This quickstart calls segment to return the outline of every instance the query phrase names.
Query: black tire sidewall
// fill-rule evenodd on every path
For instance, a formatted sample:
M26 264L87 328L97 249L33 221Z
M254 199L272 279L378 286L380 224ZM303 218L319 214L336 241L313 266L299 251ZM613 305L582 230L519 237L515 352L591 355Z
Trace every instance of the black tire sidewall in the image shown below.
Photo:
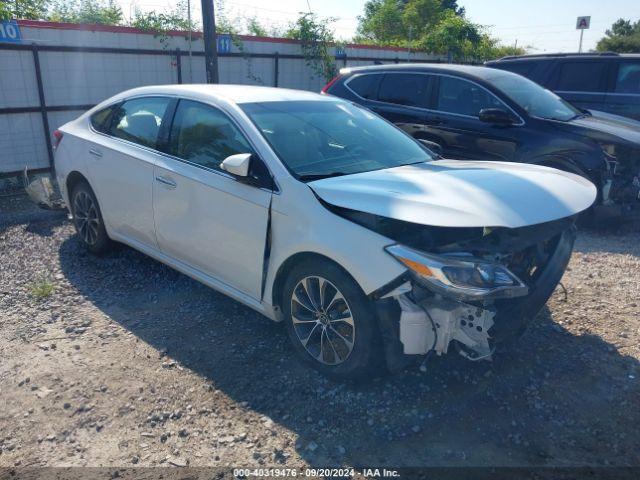
M326 376L336 380L361 380L370 378L377 371L381 370L379 363L381 358L380 337L377 326L377 318L370 301L352 277L339 267L329 261L312 260L303 262L297 265L290 271L283 290L282 306L288 335L299 357L306 363ZM298 338L293 326L291 315L291 299L293 290L300 280L308 276L320 276L334 284L346 299L351 311L355 327L355 337L354 346L348 358L342 363L334 366L322 364L308 353Z
M111 248L112 243L106 231L101 211L100 206L94 193L89 184L83 181L77 184L73 189L70 196L70 209L74 217L73 221L75 229L82 244L87 250L97 254L106 252ZM86 193L92 200L95 204L99 221L98 230L98 236L95 244L91 245L85 242L84 239L80 233L76 222L74 209L75 201L75 197L81 192Z

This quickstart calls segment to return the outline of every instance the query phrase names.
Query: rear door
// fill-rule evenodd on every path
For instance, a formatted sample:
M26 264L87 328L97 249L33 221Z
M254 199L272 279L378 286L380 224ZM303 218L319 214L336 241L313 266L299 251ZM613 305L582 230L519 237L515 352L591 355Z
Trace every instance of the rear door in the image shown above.
M236 123L224 112L208 104L182 99L177 106L165 149L167 153L156 165L153 186L153 199L156 233L160 249L165 254L255 299L260 299L269 206L272 192L266 188L242 182L219 168L220 163L228 156L240 153L254 153L254 149ZM268 175L266 168L260 169L261 160L254 156L252 170Z
M503 102L490 92L480 85L467 79L446 75L437 75L438 80L433 110L429 112L427 130L433 135L433 139L443 147L444 157L456 159L503 160L509 161L513 159L518 143L518 126L498 126L479 121L479 111L485 108L498 108L513 113ZM514 113L514 120L518 117Z
M171 101L168 97L150 96L130 99L116 106L109 112L97 112L91 119L93 128L95 132L85 154L90 182L98 198L104 219L110 231L125 238L152 248L157 248L154 230L152 203L152 186L154 165L160 154L156 151L158 135L166 112Z
M369 108L412 135L422 130L426 119L426 110L429 106L430 102L432 83L432 75L417 73L387 73L382 76L377 94L377 101L368 104Z
M560 96L578 108L585 109L603 110L605 106L607 75L609 64L609 60L605 58L589 58L585 59L563 59L559 61L551 81L551 89Z
M606 106L605 111L615 114L640 120L640 59L625 59L624 61L614 62L617 64L614 70L614 75L613 84L606 96Z

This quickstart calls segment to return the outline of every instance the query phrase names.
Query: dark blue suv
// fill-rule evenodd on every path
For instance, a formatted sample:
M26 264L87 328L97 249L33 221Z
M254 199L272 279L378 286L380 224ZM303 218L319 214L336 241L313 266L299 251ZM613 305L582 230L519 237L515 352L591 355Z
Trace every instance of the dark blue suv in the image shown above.
M625 54L607 53L589 54L546 54L505 57L498 60L486 62L486 66L506 70L523 75L555 93L579 108L597 110L640 120L640 54Z
M638 209L640 190L640 122L618 116L581 110L527 78L510 72L485 67L433 64L394 64L342 69L339 75L323 89L323 93L339 96L365 106L393 123L415 138L426 142L445 157L453 159L506 161L539 164L571 172L589 179L598 187L599 196L591 213L599 217L617 217Z

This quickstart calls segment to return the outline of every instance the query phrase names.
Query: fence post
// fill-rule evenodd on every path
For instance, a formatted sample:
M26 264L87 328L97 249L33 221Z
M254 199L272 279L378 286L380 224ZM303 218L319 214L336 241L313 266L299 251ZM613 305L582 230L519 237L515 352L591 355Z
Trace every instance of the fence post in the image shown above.
M176 58L177 78L177 83L179 84L183 84L182 77L181 53L180 48L176 48Z
M278 87L279 77L279 52L275 52L274 59L274 87Z
M42 119L45 141L46 144L49 162L49 166L53 173L54 165L52 143L50 137L50 130L43 86L39 56L37 44L33 42L32 47L32 51L36 77L38 90L39 102L39 107Z

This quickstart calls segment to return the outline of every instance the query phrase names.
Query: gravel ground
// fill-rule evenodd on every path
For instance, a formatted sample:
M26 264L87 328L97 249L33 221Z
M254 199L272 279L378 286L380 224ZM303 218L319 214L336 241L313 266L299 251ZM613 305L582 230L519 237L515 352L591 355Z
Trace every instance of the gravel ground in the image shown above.
M21 197L0 199L0 466L232 466L239 467L372 466L565 466L640 465L639 345L640 329L640 230L636 224L608 232L581 232L568 270L563 280L569 294L566 299L559 289L530 330L511 351L498 355L493 362L472 363L451 355L430 360L426 374L413 369L359 386L332 383L297 363L281 325L270 322L249 309L128 248L99 257L84 253L65 214L35 210Z

